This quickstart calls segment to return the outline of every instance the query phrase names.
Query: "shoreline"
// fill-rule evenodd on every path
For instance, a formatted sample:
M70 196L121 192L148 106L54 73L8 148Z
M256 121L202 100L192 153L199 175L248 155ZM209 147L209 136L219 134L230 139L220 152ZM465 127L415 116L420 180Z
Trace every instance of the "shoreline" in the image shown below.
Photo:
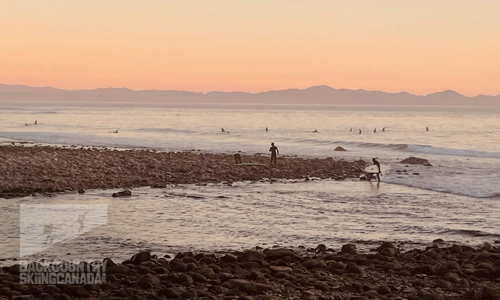
M238 181L255 181L265 179L303 179L308 176L323 179L329 178L339 180L359 177L367 163L362 160L352 161L336 160L330 157L322 159L318 158L304 158L293 156L279 156L276 167L268 168L270 155L252 154L242 154L242 165L235 164L234 154L215 153L203 153L194 151L174 152L161 152L154 150L122 150L92 147L66 147L31 145L27 147L20 145L0 145L0 198L22 197L37 194L47 194L69 192L82 192L86 189L126 189L145 186L156 188L163 188L169 185L184 184L232 183ZM259 166L244 165L245 163L255 163Z
M23 299L41 298L46 299L221 299L258 300L293 299L325 300L330 299L408 299L416 300L453 299L500 299L500 248L486 243L479 247L455 244L444 248L441 240L435 240L432 245L423 249L415 249L403 252L396 244L385 242L368 253L358 253L355 244L347 244L338 249L331 249L322 244L299 252L288 248L263 248L219 254L202 252L181 252L172 257L159 257L147 251L138 253L121 263L115 263L110 257L99 260L106 267L100 271L105 273L105 284L19 284L24 277L20 262L8 267L0 268L0 294L14 299L22 295Z

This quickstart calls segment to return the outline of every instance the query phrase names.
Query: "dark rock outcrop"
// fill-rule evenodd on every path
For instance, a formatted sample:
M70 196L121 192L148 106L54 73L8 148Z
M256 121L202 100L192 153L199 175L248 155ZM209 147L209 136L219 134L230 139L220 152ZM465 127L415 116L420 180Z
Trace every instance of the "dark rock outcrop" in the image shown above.
M426 165L426 164L430 165L429 161L426 159L419 158L415 157L409 157L401 161L401 163L409 164L413 164Z

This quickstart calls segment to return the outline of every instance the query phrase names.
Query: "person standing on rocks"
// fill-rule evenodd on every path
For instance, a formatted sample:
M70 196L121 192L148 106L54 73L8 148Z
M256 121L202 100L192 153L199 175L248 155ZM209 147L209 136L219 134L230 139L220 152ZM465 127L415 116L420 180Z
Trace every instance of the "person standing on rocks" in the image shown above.
M276 167L276 162L277 154L279 154L278 146L277 148L274 144L275 143L271 143L271 146L269 150L271 152L271 156L270 165L271 167L273 164L273 160Z

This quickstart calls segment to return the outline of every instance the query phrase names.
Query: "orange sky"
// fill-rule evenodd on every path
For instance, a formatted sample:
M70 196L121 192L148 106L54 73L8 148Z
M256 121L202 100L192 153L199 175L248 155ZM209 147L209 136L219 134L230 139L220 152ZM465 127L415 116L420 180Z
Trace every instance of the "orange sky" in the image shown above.
M481 94L500 95L500 1L494 0L352 0L275 0L269 1L201 0L197 1L183 0L55 0L51 1L31 0L16 1L0 0L0 83L36 86L50 86L69 89L88 89L102 87L127 87L133 89L169 89L205 92L216 90L257 92L275 89L304 88L316 85L328 85L335 88L378 90L390 92L407 91L418 95L451 89L469 96Z

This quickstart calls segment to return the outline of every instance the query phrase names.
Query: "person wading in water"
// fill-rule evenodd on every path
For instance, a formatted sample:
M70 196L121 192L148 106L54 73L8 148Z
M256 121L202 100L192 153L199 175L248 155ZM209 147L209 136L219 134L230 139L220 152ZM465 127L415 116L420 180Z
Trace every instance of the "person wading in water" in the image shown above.
M378 173L375 174L376 178L377 178L378 182L380 182L380 178L381 172L380 164L377 159L378 158L373 158L372 161L378 168Z

